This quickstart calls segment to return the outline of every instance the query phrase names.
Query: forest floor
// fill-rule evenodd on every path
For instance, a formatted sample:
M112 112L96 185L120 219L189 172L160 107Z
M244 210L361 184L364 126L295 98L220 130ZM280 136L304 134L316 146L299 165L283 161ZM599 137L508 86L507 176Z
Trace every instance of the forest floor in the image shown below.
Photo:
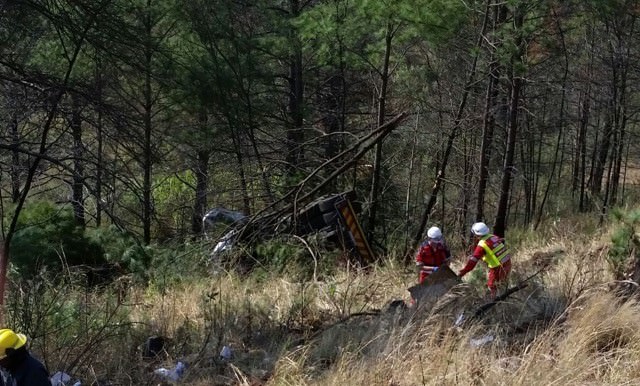
M400 266L392 256L368 272L341 269L330 274L317 272L301 281L299 272L290 270L253 272L247 276L228 271L192 282L168 284L163 290L130 286L124 298L117 301L129 325L126 336L114 334L93 341L94 347L102 347L99 361L86 356L78 360L73 375L87 383L107 379L114 385L155 385L163 383L152 371L160 367L171 369L179 360L188 366L179 383L185 385L463 385L640 384L640 306L635 298L611 290L614 281L607 258L611 241L608 231L597 236L584 231L591 225L559 222L542 238L533 233L514 234L512 285L547 266L540 274L529 280L527 286L477 318L472 318L474 310L486 302L483 268L479 267L439 300L415 308L393 307L393 300L409 300L408 287L416 283L412 267ZM167 342L159 356L150 360L140 357L146 335L164 336ZM51 370L67 368L72 356L53 351L51 346L40 350ZM94 295L83 304L104 308L107 299ZM464 262L462 256L453 265L458 269Z

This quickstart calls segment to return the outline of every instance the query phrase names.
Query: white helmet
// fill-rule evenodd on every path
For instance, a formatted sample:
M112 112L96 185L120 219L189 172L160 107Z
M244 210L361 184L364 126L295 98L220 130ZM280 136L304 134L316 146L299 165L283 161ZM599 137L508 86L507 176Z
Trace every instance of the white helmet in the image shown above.
M433 239L438 240L442 238L442 233L440 229L440 228L434 226L434 227L429 228L429 229L427 232L427 236L429 239Z
M476 222L478 223L473 224L471 228L473 234L479 236L484 236L488 234L489 233L489 229L487 225L485 223L481 222Z

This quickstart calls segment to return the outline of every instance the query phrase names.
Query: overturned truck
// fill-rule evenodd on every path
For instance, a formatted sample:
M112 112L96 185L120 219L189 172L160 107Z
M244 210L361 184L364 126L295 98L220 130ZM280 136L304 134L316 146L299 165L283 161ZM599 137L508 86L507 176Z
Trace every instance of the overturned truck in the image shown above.
M202 219L205 232L213 225L220 222L229 224L230 228L222 237L217 240L212 252L212 259L219 259L223 253L231 251L239 244L251 244L275 236L289 234L304 237L314 234L320 236L337 245L345 251L353 262L364 267L376 259L359 221L356 212L358 207L355 203L355 195L353 191L322 196L299 209L294 208L288 214L282 215L272 213L249 217L240 212L230 210L223 208L215 208L205 214Z

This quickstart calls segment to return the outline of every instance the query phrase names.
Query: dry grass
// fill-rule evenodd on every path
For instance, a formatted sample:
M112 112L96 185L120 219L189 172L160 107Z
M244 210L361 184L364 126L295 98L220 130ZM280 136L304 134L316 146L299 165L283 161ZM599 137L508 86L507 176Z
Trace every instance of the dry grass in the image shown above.
M592 239L579 233L586 225L559 224L550 228L551 235L543 245L538 237L521 237L515 251L512 284L529 276L545 265L546 271L529 280L529 286L490 310L481 318L471 319L472 312L483 302L483 285L462 284L456 287L430 308L389 311L387 307L392 299L408 299L407 287L415 282L415 275L403 267L392 264L381 265L368 273L344 271L317 281L297 282L279 275L267 275L258 279L230 273L166 290L132 288L121 306L135 333L102 342L104 355L86 366L76 368L76 375L86 380L106 378L120 385L156 385L150 374L154 367L171 365L177 360L185 360L189 365L184 385L416 385L619 385L640 383L640 304L634 300L624 301L608 291L607 283L612 279L606 259L608 234ZM151 362L142 360L137 348L149 335L160 335L170 338L166 356ZM230 361L221 360L219 353L223 345L231 346L234 356ZM54 370L65 367L65 362L55 360L55 352L47 355ZM127 346L128 356L118 357L117 351L108 348ZM468 322L456 327L455 322L463 312ZM93 293L92 305L100 305L100 296ZM473 344L484 339L486 344Z

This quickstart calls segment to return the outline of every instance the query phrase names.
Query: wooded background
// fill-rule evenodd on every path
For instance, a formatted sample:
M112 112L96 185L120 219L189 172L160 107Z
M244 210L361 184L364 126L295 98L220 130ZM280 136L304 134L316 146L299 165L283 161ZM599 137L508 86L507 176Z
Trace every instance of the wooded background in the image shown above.
M70 204L75 225L84 228L115 226L136 236L143 245L192 239L202 234L202 216L209 208L221 206L251 215L275 209L323 183L318 195L354 189L362 204L360 219L376 251L408 250L420 240L427 224L439 224L447 234L466 235L472 222L483 219L500 235L513 224L536 228L548 219L580 211L605 217L610 207L636 202L632 183L638 183L639 34L636 29L640 10L640 1L606 0L554 1L368 0L130 0L19 0L0 3L0 199L3 222L3 270L14 234L20 229L19 213L35 203ZM363 140L401 113L389 135ZM326 179L348 162L349 168L336 178Z

